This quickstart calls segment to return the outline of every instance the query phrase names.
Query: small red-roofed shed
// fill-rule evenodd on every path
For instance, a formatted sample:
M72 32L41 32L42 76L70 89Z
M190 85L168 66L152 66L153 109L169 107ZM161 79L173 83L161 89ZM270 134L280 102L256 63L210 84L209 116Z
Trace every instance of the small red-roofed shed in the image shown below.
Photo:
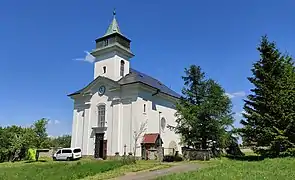
M158 149L162 147L163 142L161 138L159 133L146 133L148 134L144 134L141 145L142 149L142 159L151 159L149 158L148 158L150 153L158 151Z

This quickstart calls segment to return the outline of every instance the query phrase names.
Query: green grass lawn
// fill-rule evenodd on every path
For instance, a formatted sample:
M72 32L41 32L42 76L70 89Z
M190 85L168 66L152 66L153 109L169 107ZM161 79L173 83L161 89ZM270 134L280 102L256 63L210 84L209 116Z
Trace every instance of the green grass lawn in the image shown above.
M139 171L144 171L155 170L170 167L171 165L161 163L161 164L157 161L137 161L137 164L124 165L119 161L102 161L90 159L83 159L76 161L65 162L61 161L53 161L50 159L42 159L38 162L31 162L29 163L24 161L12 163L10 162L0 163L0 179L3 180L57 180L61 179L64 180L72 180L76 179L85 180L92 180L107 179L125 175L125 174L138 172Z
M250 159L253 161L237 160L232 160L225 158L220 159L222 160L213 160L207 163L208 166L197 171L190 172L186 173L174 174L159 178L157 180L171 180L175 179L180 180L186 180L190 179L199 180L261 180L265 180L263 179L272 180L295 180L295 158L282 158L270 159L258 160L258 158Z
M157 161L137 161L137 163L136 164L126 165L123 166L112 170L97 174L93 176L89 176L83 179L84 180L97 180L108 179L116 177L123 176L130 173L135 173L141 171L148 171L161 169L170 167L173 165L162 163L161 164Z
M35 162L27 163L23 162L11 163L6 163L0 164L0 179L3 180L55 180L59 179L66 180L80 179L89 176L94 176L95 174L102 173L121 167L122 163L118 161L110 161L88 160L79 160L81 161L65 162L55 162L51 161L41 162Z

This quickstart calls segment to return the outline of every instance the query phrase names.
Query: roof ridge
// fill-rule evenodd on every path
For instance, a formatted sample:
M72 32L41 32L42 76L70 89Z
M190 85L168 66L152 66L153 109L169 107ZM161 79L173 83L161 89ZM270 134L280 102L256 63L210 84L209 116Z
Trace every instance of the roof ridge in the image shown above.
M157 81L158 82L162 85L170 89L169 87L164 84L164 83L157 79L149 75L138 71L132 68L129 68L141 74L149 77Z
M181 96L176 92L164 84L160 81L144 73L142 73L134 69L130 68L130 70L129 74L123 77L117 81L114 81L122 85L126 85L134 83L141 83L149 86L156 89L160 90L161 93L168 95L175 98L180 98ZM76 92L69 95L67 96L70 96L76 94L80 94L86 87L91 85L92 83L98 79L98 77L95 79L85 87Z

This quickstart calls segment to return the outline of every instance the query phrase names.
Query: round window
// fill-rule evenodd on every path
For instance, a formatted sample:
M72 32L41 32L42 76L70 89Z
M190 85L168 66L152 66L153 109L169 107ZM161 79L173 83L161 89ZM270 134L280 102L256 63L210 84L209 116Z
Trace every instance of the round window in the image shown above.
M166 126L166 121L164 117L161 119L161 126L162 130L164 130Z

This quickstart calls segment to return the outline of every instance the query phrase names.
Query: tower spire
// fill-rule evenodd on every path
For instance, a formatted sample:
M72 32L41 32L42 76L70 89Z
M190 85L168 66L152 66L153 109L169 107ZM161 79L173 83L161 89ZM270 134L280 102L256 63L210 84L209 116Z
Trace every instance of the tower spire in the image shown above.
M113 19L106 32L104 36L111 35L109 34L117 33L121 34L120 29L118 23L116 19L116 10L114 7L113 14Z
M121 33L119 27L118 23L116 19L116 9L113 9L112 14L113 15L112 20L105 34L101 37L95 40L96 44L96 48L91 52L91 55L100 60L95 60L95 65L94 78L97 78L99 76L105 76L116 81L120 79L127 74L129 74L129 60L135 55L131 51L130 45L131 41ZM106 69L111 69L111 71L107 71Z

